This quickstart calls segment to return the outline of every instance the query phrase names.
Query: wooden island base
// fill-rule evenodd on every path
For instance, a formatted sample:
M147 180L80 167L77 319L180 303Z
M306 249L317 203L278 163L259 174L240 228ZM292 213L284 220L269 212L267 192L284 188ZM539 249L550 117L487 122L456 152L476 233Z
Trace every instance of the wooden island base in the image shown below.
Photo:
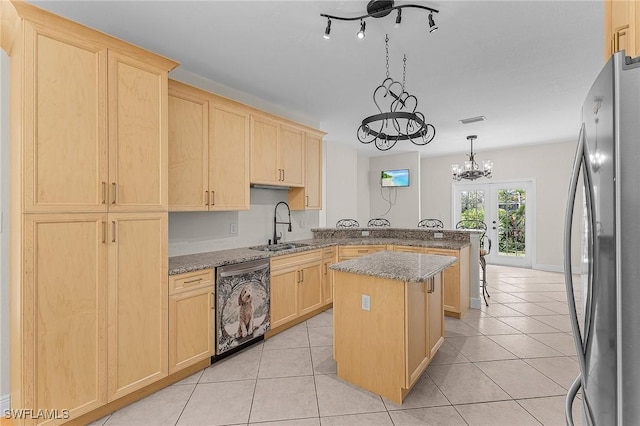
M334 357L337 363L337 374L341 379L380 395L395 403L400 405L425 370L444 340L444 321L442 279L441 270L423 282L409 282L335 270L334 280ZM366 296L370 296L370 310L366 310Z

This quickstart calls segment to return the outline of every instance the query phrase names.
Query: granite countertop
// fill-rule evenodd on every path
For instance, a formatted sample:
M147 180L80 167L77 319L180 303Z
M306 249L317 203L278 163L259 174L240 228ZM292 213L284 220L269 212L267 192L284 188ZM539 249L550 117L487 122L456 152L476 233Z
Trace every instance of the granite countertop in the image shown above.
M169 262L169 275L173 275L232 264L284 255L338 245L386 245L388 244L458 250L470 245L466 242L446 240L441 241L393 238L313 238L311 239L283 242L288 243L306 244L305 246L274 252L268 252L251 249L247 247L170 257Z
M337 263L330 266L333 270L408 282L422 282L433 276L455 262L457 258L452 256L430 255L426 254L388 251L382 251L376 253Z

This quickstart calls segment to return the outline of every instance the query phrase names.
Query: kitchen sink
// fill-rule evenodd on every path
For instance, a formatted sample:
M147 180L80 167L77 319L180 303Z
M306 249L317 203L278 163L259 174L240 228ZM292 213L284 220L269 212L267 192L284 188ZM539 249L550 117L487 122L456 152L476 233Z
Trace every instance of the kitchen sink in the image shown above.
M271 252L275 252L280 251L287 250L309 246L309 244L297 243L282 243L278 244L275 244L250 247L250 249L255 250Z

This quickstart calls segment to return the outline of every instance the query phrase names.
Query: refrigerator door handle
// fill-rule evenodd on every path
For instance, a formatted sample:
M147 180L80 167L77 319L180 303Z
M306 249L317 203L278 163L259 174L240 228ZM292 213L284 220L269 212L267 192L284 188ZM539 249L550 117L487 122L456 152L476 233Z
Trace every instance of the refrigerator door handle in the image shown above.
M565 218L564 245L564 272L568 306L579 366L580 373L572 385L567 395L565 413L567 425L573 426L572 405L578 390L582 385L584 394L584 379L587 372L585 359L584 344L578 321L571 266L571 242L574 207L580 171L584 164L585 174L585 183L588 187L589 197L591 197L591 178L586 153L585 130L584 122L580 129L578 144L571 177ZM588 414L587 425L593 425L593 418L589 404L584 395L583 403ZM587 205L591 208L590 200ZM585 329L585 335L589 330Z

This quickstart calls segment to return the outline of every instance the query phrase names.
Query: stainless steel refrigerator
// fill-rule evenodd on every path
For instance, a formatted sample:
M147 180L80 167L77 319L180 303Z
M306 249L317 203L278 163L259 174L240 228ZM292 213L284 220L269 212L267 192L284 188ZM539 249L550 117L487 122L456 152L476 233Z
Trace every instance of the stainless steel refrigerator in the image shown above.
M626 58L623 52L617 52L607 63L593 84L583 105L582 124L569 192L565 229L564 251L565 277L573 332L576 343L580 374L567 394L567 424L572 424L571 405L577 391L581 388L583 425L640 425L640 58ZM583 208L581 283L573 283L571 271L571 233L574 208ZM583 206L575 206L576 192L583 189ZM574 303L574 293L580 297Z

